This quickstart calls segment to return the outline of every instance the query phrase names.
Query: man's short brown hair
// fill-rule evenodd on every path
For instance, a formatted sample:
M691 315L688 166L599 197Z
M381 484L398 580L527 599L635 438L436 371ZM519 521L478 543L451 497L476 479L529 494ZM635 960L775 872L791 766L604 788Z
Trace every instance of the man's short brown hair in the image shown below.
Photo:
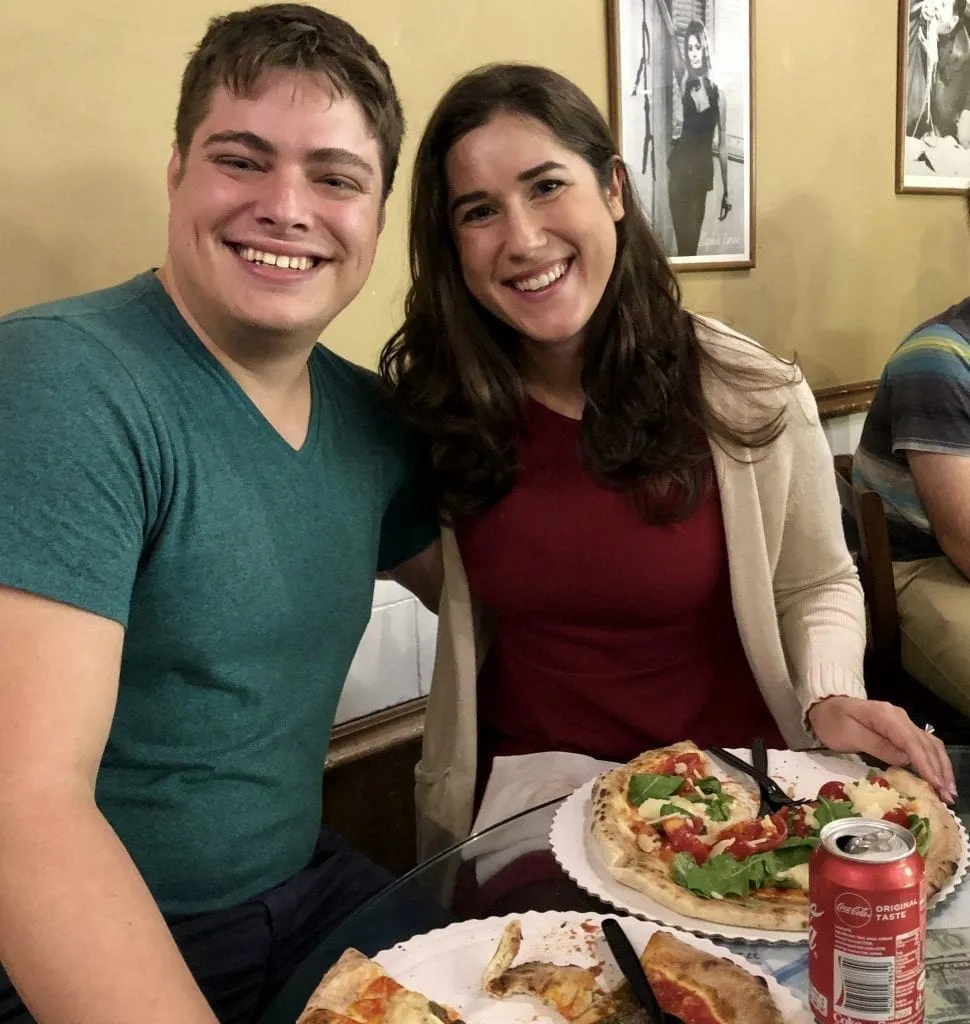
M181 159L186 160L194 133L207 115L214 91L221 86L237 96L250 96L266 73L279 69L324 74L340 97L353 96L360 104L379 142L384 198L388 197L393 185L404 129L403 112L388 66L374 46L344 20L308 4L282 3L259 6L212 19L204 36L188 62L183 75L175 127L176 143Z

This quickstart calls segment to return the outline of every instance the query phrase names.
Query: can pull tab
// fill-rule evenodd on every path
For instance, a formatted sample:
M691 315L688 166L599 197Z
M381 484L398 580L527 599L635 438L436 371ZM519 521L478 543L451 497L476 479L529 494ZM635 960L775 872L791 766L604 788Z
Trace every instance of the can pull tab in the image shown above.
M837 844L846 852L852 855L861 855L871 853L890 853L896 849L896 837L889 829L879 829L870 831L862 835L841 837Z

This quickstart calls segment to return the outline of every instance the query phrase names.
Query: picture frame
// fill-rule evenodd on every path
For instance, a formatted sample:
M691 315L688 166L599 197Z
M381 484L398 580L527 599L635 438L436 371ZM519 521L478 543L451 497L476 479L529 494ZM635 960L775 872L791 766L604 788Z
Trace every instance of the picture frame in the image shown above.
M970 8L957 0L898 0L897 87L896 120L896 193L957 194L966 192L970 184Z
M679 271L743 269L755 267L753 0L607 0L610 119L620 152L649 221L670 262Z

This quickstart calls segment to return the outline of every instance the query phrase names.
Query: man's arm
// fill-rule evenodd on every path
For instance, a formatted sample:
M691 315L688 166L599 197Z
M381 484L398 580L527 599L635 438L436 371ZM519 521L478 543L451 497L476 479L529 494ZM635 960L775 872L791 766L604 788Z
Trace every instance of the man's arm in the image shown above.
M908 450L906 454L919 497L923 503L928 518L943 551L963 574L970 579L970 456L942 454Z
M216 1024L216 1019L190 974L155 903L128 854L94 802L95 780L115 708L124 628L114 621L21 591L0 586L0 717L4 736L0 748L0 959L38 1024Z
M437 613L441 589L443 582L443 569L440 538L436 540L423 551L387 572L379 574L381 578L392 579L409 590L432 612Z

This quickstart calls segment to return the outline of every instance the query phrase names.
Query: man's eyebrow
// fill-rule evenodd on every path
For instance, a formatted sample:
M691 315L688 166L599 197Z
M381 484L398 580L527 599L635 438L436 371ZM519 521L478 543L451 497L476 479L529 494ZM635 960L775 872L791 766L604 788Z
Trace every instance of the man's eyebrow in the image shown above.
M311 163L324 163L350 165L372 176L376 173L371 163L353 151L338 147L321 147L308 152L306 156L307 161Z
M332 163L352 166L372 176L376 173L371 163L352 151L339 147L322 147L307 152L305 158L308 163ZM277 149L272 143L253 132L228 130L215 133L207 137L204 143L205 147L227 143L235 143L269 156L277 155Z
M235 143L268 155L276 154L276 148L267 140L252 132L227 130L209 135L204 142L205 147L226 143Z
M516 177L516 181L527 182L551 170L566 170L566 166L554 161L547 161L521 172ZM452 215L462 206L471 203L479 202L489 197L485 190L480 190L458 196L452 202L450 207Z

